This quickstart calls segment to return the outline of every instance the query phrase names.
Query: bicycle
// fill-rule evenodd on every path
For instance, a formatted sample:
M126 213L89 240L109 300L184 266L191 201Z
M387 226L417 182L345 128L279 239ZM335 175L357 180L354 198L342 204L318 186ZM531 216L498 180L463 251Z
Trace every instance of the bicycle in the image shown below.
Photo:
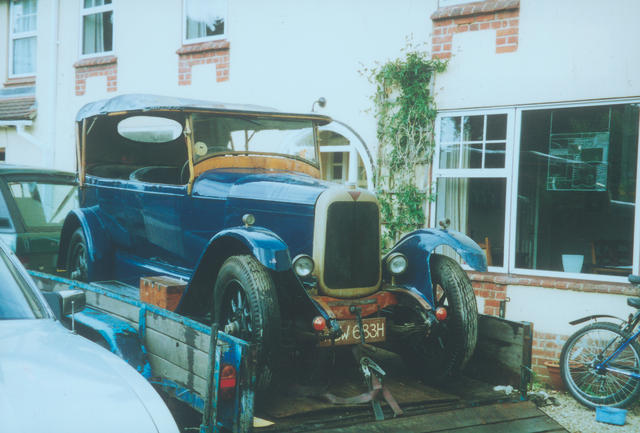
M636 328L640 322L640 297L627 297L627 304L637 309L627 320L609 315L593 315L569 322L573 325L604 317L620 320L619 324L608 322L595 322L580 329L570 336L562 348L560 363L561 376L566 387L575 399L584 405L593 408L600 406L625 407L635 401L640 393L640 345L636 340L640 333ZM640 285L640 276L630 274L629 281L637 286Z

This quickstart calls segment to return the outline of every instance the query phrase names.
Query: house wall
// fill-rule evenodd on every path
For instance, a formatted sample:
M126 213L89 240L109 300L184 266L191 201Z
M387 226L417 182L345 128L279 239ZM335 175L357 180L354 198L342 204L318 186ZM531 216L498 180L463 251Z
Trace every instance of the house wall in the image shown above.
M371 1L331 2L312 0L303 2L282 0L276 4L253 0L230 1L228 12L228 79L218 80L215 63L192 66L190 84L181 84L181 71L177 52L182 46L182 0L165 1L160 9L153 0L130 2L114 0L114 54L117 58L117 74L115 90L110 91L107 75L88 76L85 81L83 94L77 95L76 65L80 58L80 1L69 0L61 4L60 18L57 89L58 97L55 166L62 169L74 169L74 143L73 120L78 109L87 102L123 93L153 93L237 103L246 103L270 106L285 111L309 111L314 100L323 95L328 101L326 108L319 111L345 121L359 133L375 154L376 140L375 132L376 126L369 99L375 89L362 72L379 62L398 57L411 36L417 45L428 41L430 28L429 15L436 7L436 1L404 0L390 8L388 2L380 0ZM49 78L42 77L39 68L38 88Z
M621 0L614 3L591 0L581 0L578 5L574 0L521 0L519 11L519 34L517 50L506 53L496 52L496 29L473 31L455 34L452 39L452 55L447 72L437 77L438 109L449 109L528 104L636 96L640 94L640 56L635 54L635 41L640 40L640 30L635 19L640 13L640 3L633 0Z
M523 0L511 2L507 0L502 2L516 4L516 8L508 11L470 14L459 17L441 17L432 13L432 51L434 56L449 59L447 71L436 78L437 103L440 110L464 110L478 108L514 107L621 98L638 98L640 94L640 77L636 72L640 66L640 58L633 45L640 37L640 30L635 22L640 10L640 2L624 0L613 3L592 0L576 1L568 0ZM634 296L638 293L620 278L604 282L493 273L479 274L471 271L470 276L477 295L480 311L486 314L503 315L506 319L530 321L534 323L533 364L538 379L547 380L547 372L544 363L558 360L563 343L569 335L581 326L569 326L569 321L592 314L609 314L624 318L634 309L626 305L626 296ZM475 5L463 5L458 12L465 6L469 11Z

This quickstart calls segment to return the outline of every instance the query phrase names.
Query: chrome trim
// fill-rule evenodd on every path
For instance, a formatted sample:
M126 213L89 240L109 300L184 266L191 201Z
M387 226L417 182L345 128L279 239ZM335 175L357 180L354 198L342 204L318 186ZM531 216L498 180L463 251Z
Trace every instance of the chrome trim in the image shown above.
M293 260L292 261L292 266L294 270L295 273L300 277L306 277L312 275L313 275L315 268L315 262L312 257L306 254L300 254L296 256L295 256ZM296 263L303 258L307 258L311 260L312 266L311 272L308 273L310 274L302 275L298 274L298 272L296 272Z
M387 257L385 261L387 268L387 269L393 276L397 276L402 274L407 270L408 266L408 261L407 257L403 254L399 252L394 252ZM391 263L396 257L400 257L404 258L406 265L404 269L400 272L396 273L393 272L391 268Z

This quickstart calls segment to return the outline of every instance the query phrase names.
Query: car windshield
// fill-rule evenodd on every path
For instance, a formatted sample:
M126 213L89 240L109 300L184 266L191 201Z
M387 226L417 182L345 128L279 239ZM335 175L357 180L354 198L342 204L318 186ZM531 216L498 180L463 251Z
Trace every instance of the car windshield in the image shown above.
M9 259L4 251L0 250L0 320L27 319L41 318L46 317L45 310L31 287L24 279L15 266Z
M313 165L317 165L317 157L315 136L313 122L307 119L297 119L266 117L239 117L199 114L193 114L193 148L194 162L197 163L212 156L230 154L259 154L266 153L303 160Z
M60 229L68 212L78 206L77 188L74 184L52 183L20 180L8 182L9 189L21 216L27 229Z

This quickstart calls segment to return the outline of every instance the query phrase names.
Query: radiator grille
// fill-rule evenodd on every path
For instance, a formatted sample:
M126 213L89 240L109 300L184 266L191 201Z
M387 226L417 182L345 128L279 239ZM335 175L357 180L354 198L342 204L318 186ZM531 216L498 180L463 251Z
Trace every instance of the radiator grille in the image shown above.
M373 202L334 202L328 207L324 268L324 281L326 286L331 289L340 289L366 287L372 286L378 283L380 262L379 217L377 204Z

